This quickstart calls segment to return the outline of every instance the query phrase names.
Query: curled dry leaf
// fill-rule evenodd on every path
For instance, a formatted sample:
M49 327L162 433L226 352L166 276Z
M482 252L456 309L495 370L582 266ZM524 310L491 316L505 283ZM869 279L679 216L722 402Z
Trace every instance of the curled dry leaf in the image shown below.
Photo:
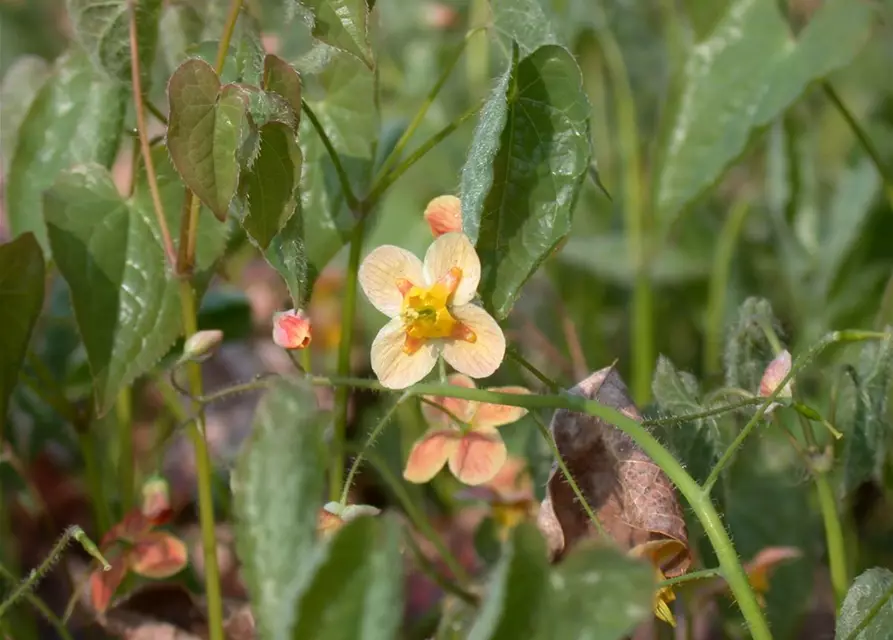
M598 418L561 409L554 414L550 428L558 448L570 472L607 533L623 548L629 550L648 541L678 541L677 552L664 559L660 568L668 578L683 574L691 565L691 553L682 511L675 489L666 475L626 433ZM556 562L579 541L599 535L557 466L553 464L538 518L538 525L546 538L551 559ZM575 386L570 392L615 408L631 418L641 422L641 417L624 383L612 366L595 372Z

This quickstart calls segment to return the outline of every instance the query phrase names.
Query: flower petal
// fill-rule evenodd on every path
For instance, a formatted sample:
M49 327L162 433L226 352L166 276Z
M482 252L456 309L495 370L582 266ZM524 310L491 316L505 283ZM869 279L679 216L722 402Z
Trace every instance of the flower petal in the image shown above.
M429 426L436 427L457 426L447 412L466 423L470 422L476 410L477 403L463 399L438 396L424 396L426 400L443 407L447 411L442 411L435 406L426 402L421 403L422 414ZM472 389L476 388L474 381L466 375L453 373L447 379L447 383L454 386Z
M280 347L287 349L304 349L310 344L312 337L312 328L310 318L303 310L293 309L285 312L274 312L272 337L275 344Z
M440 236L431 244L426 253L424 261L424 273L428 284L433 284L448 274L449 270L454 267L461 268L462 276L453 295L451 305L466 305L473 299L480 281L481 269L480 260L468 237L461 233L447 233Z
M186 566L188 557L187 547L184 542L175 536L162 531L149 532L136 541L130 552L130 567L133 572L142 576L155 579L167 578L177 573Z
M505 353L505 338L503 332L492 316L479 306L469 304L450 309L452 316L475 334L475 342L458 339L445 340L443 351L444 358L453 368L474 378L482 378L492 375L503 361Z
M424 212L424 217L431 229L432 233L435 237L451 232L460 232L462 227L461 212L461 203L459 199L452 195L443 195L433 199L428 203Z
M504 442L496 430L485 430L483 431L471 431L462 436L457 448L448 461L451 472L462 482L469 485L477 485L485 483L493 478L498 472L507 459L507 450Z
M389 317L394 317L400 312L403 299L403 295L398 287L398 281L402 279L419 286L424 285L424 274L421 261L407 250L391 245L384 245L375 249L363 260L358 273L359 282L366 296L375 308Z
M426 341L413 354L404 352L405 333L401 318L394 318L379 331L371 347L371 366L383 386L393 389L403 389L423 379L434 367L437 359L438 347L436 342Z
M473 427L478 428L498 427L518 421L528 413L527 409L513 406L487 403L480 403L472 421ZM519 386L490 387L488 391L519 394L531 394L528 389Z
M414 483L424 483L432 479L443 467L446 462L458 449L461 435L458 431L451 429L432 430L415 442L409 454L403 476L407 480Z
M127 565L123 557L113 558L110 564L111 568L107 571L103 571L101 568L92 572L90 576L90 595L93 608L98 612L104 612L107 608L115 592L123 580L127 572Z

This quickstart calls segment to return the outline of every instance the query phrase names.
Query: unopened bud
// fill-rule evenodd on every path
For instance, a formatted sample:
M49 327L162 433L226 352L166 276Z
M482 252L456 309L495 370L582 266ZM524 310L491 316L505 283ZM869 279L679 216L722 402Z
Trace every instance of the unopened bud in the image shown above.
M168 482L162 477L158 476L154 476L146 481L143 485L142 490L142 502L141 511L144 517L154 524L161 524L167 521L171 515L170 494Z
M216 350L223 341L223 332L220 330L202 330L192 335L186 340L183 350L182 360L189 360L195 362L201 362L208 359Z
M762 397L767 397L771 395L788 375L792 368L792 361L791 354L785 349L773 360L769 364L765 370L760 383L759 394ZM792 398L792 385L793 379L787 381L783 388L777 394L777 398Z
M435 198L428 203L424 212L425 219L435 237L452 232L461 232L462 228L461 211L461 203L458 197L450 195L443 195Z
M337 502L327 502L320 510L318 516L317 529L323 536L329 536L339 529L345 524L353 520L363 516L375 516L380 513L380 509L370 505L343 505Z
M311 325L310 318L301 310L292 310L274 314L273 325L273 341L279 346L286 349L304 349L311 343Z

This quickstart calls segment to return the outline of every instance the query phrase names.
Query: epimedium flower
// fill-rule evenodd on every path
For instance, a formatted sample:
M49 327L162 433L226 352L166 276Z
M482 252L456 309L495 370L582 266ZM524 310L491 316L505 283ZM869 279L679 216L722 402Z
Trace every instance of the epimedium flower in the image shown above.
M424 212L424 217L435 237L452 232L461 232L462 227L461 212L461 203L458 197L450 195L443 195L432 199L427 205Z
M154 479L144 485L142 506L129 512L105 534L100 544L100 549L109 562L111 568L107 571L98 568L90 576L92 606L96 611L103 612L107 609L113 595L129 572L152 579L165 579L181 571L187 565L188 553L185 543L173 534L155 529L169 521L172 514L169 503L167 484L163 479Z
M627 553L633 557L647 559L654 567L656 580L659 582L665 579L662 568L667 561L677 556L680 551L680 547L684 547L683 543L675 539L652 540L635 546ZM675 627L676 621L670 605L674 601L676 596L671 587L667 586L661 586L655 591L653 602L654 615L661 620Z
M492 480L507 460L507 448L496 428L515 422L528 413L524 408L443 397L425 397L428 402L422 403L422 411L426 420L433 428L415 443L410 452L403 475L406 480L415 483L429 482L446 464L457 479L468 485L479 485ZM454 374L448 377L448 384L468 388L475 388L474 380L462 374ZM521 394L531 393L526 388L510 386L487 389L491 391Z
M767 397L772 394L792 369L792 359L791 355L787 350L783 350L768 364L760 381L759 395L762 397ZM781 389L776 397L781 398L792 398L792 384L793 380L788 380Z
M367 297L374 306L391 319L378 333L371 347L371 366L384 387L402 389L422 380L434 367L440 354L456 370L474 378L482 378L493 374L502 362L505 352L505 336L492 316L480 307L471 303L480 280L481 268L480 261L468 237L460 233L447 233L435 239L428 249L423 262L410 252L392 245L379 246L365 258L359 269L359 281Z
M311 325L310 318L301 310L292 309L284 312L275 313L273 320L273 340L277 346L287 349L304 349L311 343Z

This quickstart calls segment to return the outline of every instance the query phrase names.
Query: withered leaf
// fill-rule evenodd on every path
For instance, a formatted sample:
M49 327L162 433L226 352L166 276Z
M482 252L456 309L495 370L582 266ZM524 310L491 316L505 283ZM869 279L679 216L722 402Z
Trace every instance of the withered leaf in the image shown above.
M554 414L550 428L558 449L577 484L605 530L620 547L628 551L643 543L662 540L676 541L678 548L665 559L660 568L668 578L687 572L692 560L683 513L674 487L666 475L629 436L613 425L598 418L560 408ZM577 542L600 535L557 466L553 464L538 517L538 526L546 538L552 562L559 561ZM630 397L626 386L612 366L594 372L569 391L615 408L631 418L641 422L641 415Z

